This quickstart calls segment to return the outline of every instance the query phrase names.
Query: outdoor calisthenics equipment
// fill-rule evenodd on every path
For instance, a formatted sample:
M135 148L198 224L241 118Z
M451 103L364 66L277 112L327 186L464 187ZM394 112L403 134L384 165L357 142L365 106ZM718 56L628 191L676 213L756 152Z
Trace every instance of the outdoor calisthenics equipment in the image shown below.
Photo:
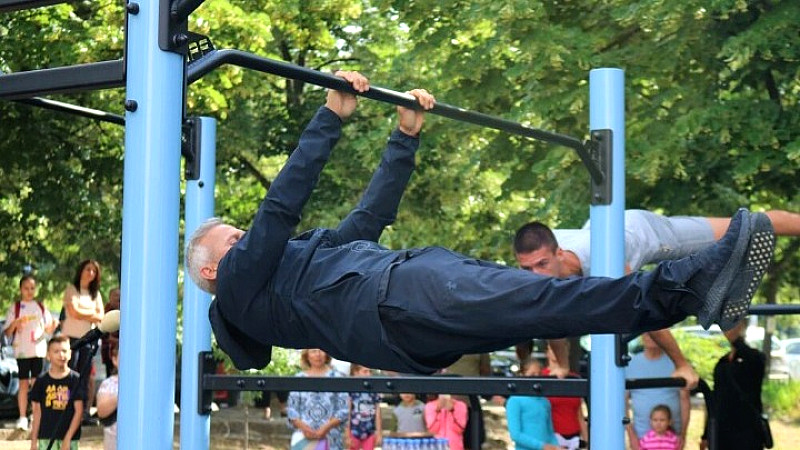
M188 16L203 0L145 0L127 3L125 59L3 75L0 79L0 99L25 99L40 95L126 86L124 195L122 261L122 297L129 300L123 313L121 335L121 377L118 443L120 449L166 449L172 447L177 289L179 200L181 131L184 121L186 71L191 81L219 65L229 63L267 72L286 69L285 64L234 50L209 51L187 68L185 56L192 44L186 26ZM592 193L592 275L622 277L624 268L621 250L623 241L624 177L611 175L624 173L624 102L622 70L598 68L590 73L590 138L587 142L439 103L432 113L574 148L590 173ZM594 336L590 383L592 444L595 449L614 449L622 447L624 414L622 398L625 385L620 365L615 364L618 341L612 335ZM182 399L201 398L199 355L210 347L210 332L207 321L208 298L188 282L185 286L182 382L194 384L199 396L183 395ZM213 214L213 158L203 151L213 149L214 120L200 118L195 137L201 148L197 155L198 170L187 186L187 234L200 220ZM208 445L208 417L197 414L197 408L181 408L181 446L193 449ZM289 73L276 73L329 88L349 90L349 86L333 76L294 66ZM408 95L375 87L365 96L398 105L413 106ZM0 0L0 12L56 4L59 0ZM460 392L459 381L449 379L448 391ZM575 383L553 380L568 387ZM227 383L211 378L209 383ZM269 383L285 383L276 379ZM484 379L480 383L494 383Z
M189 44L185 28L186 18L171 12L173 3L186 15L202 2L151 1L128 2L125 59L0 76L0 99L18 99L53 93L126 86L126 94L122 264L122 297L128 299L130 307L123 310L120 351L121 367L120 404L124 405L118 416L120 449L170 448L172 440L176 329L177 281L174 270L178 263L179 181L181 128L183 123L185 74L185 53ZM592 170L594 184L609 186L610 195L594 194L591 215L593 226L593 255L610 254L611 245L622 249L622 219L624 192L619 177L612 183L611 173L625 173L620 164L624 132L622 126L622 70L602 69L591 73L592 117L592 130L613 130L592 132L592 138L603 143L598 149L608 151L613 140L614 165L608 153L599 159L608 169L599 180L597 170ZM604 390L609 389L616 395L599 397L592 393L592 402L604 412L594 419L593 440L612 449L623 439L622 370L614 365L613 348L603 354L603 344L596 344L593 369ZM201 448L208 445L208 417L187 417L187 408L182 408L181 426L199 437L193 444L185 444L182 431L181 442L184 448ZM210 345L210 334L192 329L205 314L193 311L193 320L184 321L184 338L191 336L193 348L189 353L184 341L184 355ZM592 261L598 275L621 276L624 264L619 260ZM54 2L0 0L0 9L42 6ZM196 184L198 196L204 197L213 192L213 185L199 178ZM207 302L199 300L184 302L184 315L192 307L203 309ZM199 217L201 213L187 209L187 216ZM618 426L603 426L604 417ZM184 369L182 381L193 377ZM468 118L470 111L457 111ZM408 101L402 93L397 101ZM612 263L617 269L606 269Z

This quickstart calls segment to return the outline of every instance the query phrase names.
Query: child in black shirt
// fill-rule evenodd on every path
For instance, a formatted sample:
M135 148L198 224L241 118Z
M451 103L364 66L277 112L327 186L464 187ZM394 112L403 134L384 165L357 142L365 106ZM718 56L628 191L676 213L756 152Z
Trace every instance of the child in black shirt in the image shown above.
M57 336L48 341L47 358L50 363L49 371L38 377L30 395L33 407L33 422L31 430L31 450L46 450L50 439L56 439L51 449L70 450L77 450L81 432L80 426L86 393L80 388L79 374L69 368L67 364L71 356L69 340L66 336Z

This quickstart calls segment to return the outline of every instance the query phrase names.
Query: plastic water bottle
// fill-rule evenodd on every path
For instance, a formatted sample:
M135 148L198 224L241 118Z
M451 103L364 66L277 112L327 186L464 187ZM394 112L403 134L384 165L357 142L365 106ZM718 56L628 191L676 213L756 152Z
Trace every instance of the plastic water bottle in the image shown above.
M397 450L396 447L395 443L393 438L386 438L383 440L383 444L382 449L385 450Z

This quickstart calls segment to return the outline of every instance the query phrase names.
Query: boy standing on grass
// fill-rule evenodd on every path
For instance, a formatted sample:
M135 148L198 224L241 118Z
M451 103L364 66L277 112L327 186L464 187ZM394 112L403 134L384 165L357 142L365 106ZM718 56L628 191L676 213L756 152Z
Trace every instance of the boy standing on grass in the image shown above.
M71 356L69 340L65 335L53 337L47 344L47 358L50 363L49 371L38 377L31 392L31 399L33 407L33 421L31 431L31 450L47 450L51 438L55 440L52 449L69 450L77 450L81 432L81 421L86 393L80 389L79 374L67 366Z

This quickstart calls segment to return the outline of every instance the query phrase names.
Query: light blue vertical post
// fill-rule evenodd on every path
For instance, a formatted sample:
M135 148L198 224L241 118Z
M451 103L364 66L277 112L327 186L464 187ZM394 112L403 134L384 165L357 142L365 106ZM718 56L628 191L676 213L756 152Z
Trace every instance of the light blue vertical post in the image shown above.
M120 343L120 381L118 425L118 448L122 450L171 450L173 445L177 290L181 123L183 96L183 59L181 55L160 50L158 44L159 0L138 0L139 13L128 15L126 102L126 114L122 243L122 321Z
M625 266L624 243L625 172L624 159L625 128L624 123L624 72L619 69L595 69L590 72L590 130L612 129L612 202L608 205L593 205L590 209L591 231L591 275L617 277L624 275ZM590 407L591 445L594 450L624 450L624 370L615 364L615 339L613 335L592 335L590 386Z
M181 361L180 443L182 449L208 449L210 442L210 416L198 414L199 399L198 394L200 378L198 363L198 353L211 350L211 331L208 317L211 295L199 289L184 270L183 323L183 337ZM185 240L207 219L214 214L216 120L204 116L200 121L201 130L200 149L200 169L199 178L195 180L187 180L185 199Z

